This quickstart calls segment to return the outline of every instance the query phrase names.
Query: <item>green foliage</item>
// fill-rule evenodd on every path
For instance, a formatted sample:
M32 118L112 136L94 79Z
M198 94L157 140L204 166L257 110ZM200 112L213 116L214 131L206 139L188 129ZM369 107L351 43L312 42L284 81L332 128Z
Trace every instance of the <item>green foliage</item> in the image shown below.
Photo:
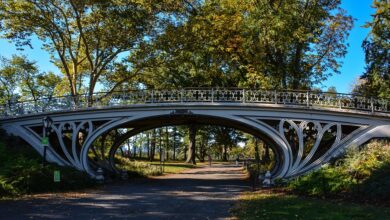
M93 93L99 87L111 92L121 90L139 88L224 87L253 87L267 89L307 89L327 78L330 74L337 73L341 63L340 59L346 52L348 32L352 27L352 19L340 7L340 0L325 1L317 0L307 1L285 0L234 1L230 0L148 1L144 0L130 1L94 1L27 0L23 1L5 0L0 2L0 24L2 37L12 40L18 47L31 46L31 36L37 36L43 43L44 48L50 53L52 62L59 67L64 76L60 93L76 95L85 92L89 93L91 103ZM121 56L127 59L120 60Z
M117 166L122 170L128 171L127 172L130 177L143 177L161 175L162 173L160 167L151 164L146 162L140 161L131 161L127 158L116 156L115 158Z
M349 150L345 157L341 159L332 165L326 165L318 170L301 177L291 180L289 184L290 189L300 193L318 196L336 195L342 193L362 199L381 200L388 199L390 195L390 143L385 141L375 141L368 144L361 149Z
M339 8L340 0L324 1L316 0L312 1L280 0L273 1L265 0L254 1L250 0L241 1L225 0L206 0L192 8L183 17L168 25L164 33L156 38L156 40L145 45L146 49L130 56L129 61L149 67L142 70L145 77L141 77L140 81L149 87L167 88L213 86L230 87L245 86L268 89L287 88L310 88L313 84L320 83L331 74L337 73L341 63L339 58L345 55L347 46L345 42L349 31L352 27L352 18L343 10Z
M74 170L74 168L68 168L51 165L43 166L41 162L35 159L30 159L23 157L19 157L13 162L8 164L7 166L3 167L3 177L6 177L6 182L15 189L18 194L59 191L64 190L71 190L94 186L94 181L84 173ZM53 179L53 174L55 170L59 170L61 173L61 182L55 183Z
M0 103L3 104L11 100L16 99L19 97L16 93L16 90L18 85L19 77L12 67L9 60L3 57L0 57Z
M136 75L136 71L132 71L132 64L128 65L118 62L118 56L129 53L135 50L140 50L140 43L146 39L151 40L160 30L156 24L163 24L165 17L169 17L171 12L177 12L184 9L183 2L169 0L159 1L133 0L129 1L73 0L68 1L56 0L49 1L41 0L27 0L23 1L5 0L0 2L0 23L2 36L14 42L21 49L25 46L31 46L31 36L35 36L43 42L43 47L51 54L51 60L61 71L64 75L68 94L76 95L86 90L91 96L99 82L105 85L109 91L129 82Z
M0 176L0 197L7 196L7 197L12 196L14 196L18 194L18 191L9 183L8 182L4 177Z
M319 170L310 173L304 176L296 178L289 183L289 187L295 191L300 193L318 196L326 195L332 193L342 192L349 187L350 182L348 176L345 176L343 172L338 168L330 167L325 166Z
M29 150L31 147L18 143L17 139L10 137L3 138L7 141L7 145L0 141L0 197L8 196L15 196L28 193L46 192L50 192L68 190L74 190L93 186L96 183L86 174L69 167L61 167L56 165L50 164L43 166L42 163L42 158L33 151ZM55 170L59 170L61 173L61 182L55 183L53 179L53 174ZM12 144L13 141L15 145Z
M51 98L56 91L56 87L59 82L61 82L61 78L53 73L50 72L48 73L41 72L40 73L35 61L31 61L25 56L18 56L14 55L11 59L1 58L0 56L0 90L4 91L0 95L0 103L4 103L8 100L19 101L30 100L37 101L37 99L44 97ZM18 94L18 88L21 91Z
M366 69L362 76L360 81L353 90L367 96L373 96L390 99L390 47L390 3L386 0L373 0L373 6L376 10L372 21L366 24L366 27L371 29L369 36L364 41L362 45L365 52Z

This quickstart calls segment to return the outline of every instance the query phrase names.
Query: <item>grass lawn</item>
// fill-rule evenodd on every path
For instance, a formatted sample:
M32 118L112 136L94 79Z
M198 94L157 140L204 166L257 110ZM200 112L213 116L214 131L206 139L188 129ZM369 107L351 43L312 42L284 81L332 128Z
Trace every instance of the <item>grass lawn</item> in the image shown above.
M382 219L390 219L390 208L376 207L367 205L355 204L312 198L306 198L295 195L290 195L283 193L273 192L266 190L262 190L257 192L248 192L242 195L238 204L232 211L233 214L240 219L319 219L323 220L354 219Z
M166 174L179 173L187 169L196 168L197 166L198 165L194 165L183 162L176 162L170 161L164 163L164 172L162 173ZM160 162L151 162L152 165L156 166L160 166Z

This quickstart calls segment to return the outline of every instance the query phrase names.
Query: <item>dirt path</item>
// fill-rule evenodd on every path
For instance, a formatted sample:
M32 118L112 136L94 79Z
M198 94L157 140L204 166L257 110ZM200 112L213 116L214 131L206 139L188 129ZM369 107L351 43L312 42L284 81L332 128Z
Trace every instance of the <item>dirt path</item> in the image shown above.
M7 219L128 219L210 219L226 219L230 217L229 210L240 192L249 188L247 183L241 167L225 165L213 165L215 166L189 170L179 174L175 174L147 179L134 180L127 183L106 186L105 188L84 193L72 193L40 195L20 201L0 202L0 219Z

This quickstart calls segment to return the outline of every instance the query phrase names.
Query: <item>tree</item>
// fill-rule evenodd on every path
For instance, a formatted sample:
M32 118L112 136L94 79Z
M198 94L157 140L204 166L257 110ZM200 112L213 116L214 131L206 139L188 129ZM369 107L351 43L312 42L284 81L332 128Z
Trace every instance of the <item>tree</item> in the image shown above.
M0 103L3 104L10 104L11 101L15 101L20 97L17 93L17 89L19 78L19 77L15 71L15 68L11 65L10 60L3 57L0 57L0 90L2 91L2 95L0 98Z
M63 80L64 79L57 75L52 72L47 72L49 73L39 75L37 79L37 82L40 87L40 93L43 97L44 96L49 99L56 95L61 95L57 92L60 90L61 84L60 84Z
M28 60L26 56L18 56L14 55L11 59L2 58L2 64L0 67L0 86L4 94L2 102L4 103L7 101L17 101L21 99L25 101L33 101L36 105L38 100L42 98L46 98L50 100L56 91L56 87L61 80L61 78L53 73L49 72L49 73L40 72L37 65L35 61Z
M15 56L14 54L9 62L11 68L14 74L18 76L18 87L20 88L22 97L28 100L32 99L35 103L40 96L40 91L37 78L44 74L39 72L36 62L30 61L24 56Z
M205 160L205 158L209 152L209 142L211 134L210 132L212 131L212 126L200 126L197 132L199 134L197 135L198 151L197 156L200 162L204 162Z
M273 1L263 0L256 1L248 0L248 15L245 22L245 30L244 35L249 36L245 38L244 47L247 48L247 55L243 60L253 67L253 75L260 73L272 77L277 87L297 89L302 88L309 88L313 85L319 83L328 77L332 72L337 73L340 66L340 58L344 56L346 52L346 46L345 41L348 35L348 31L352 28L352 18L347 15L345 11L339 8L340 0L311 0L307 1L285 0L277 0Z
M368 36L363 42L362 46L365 52L366 69L361 78L360 82L354 90L364 95L390 99L390 41L389 43L390 35L390 8L387 0L373 0L373 7L377 10L373 16L373 20L364 26L368 28L372 28Z
M0 26L4 27L3 36L14 41L18 47L31 46L31 36L35 35L44 43L44 47L52 56L52 60L61 70L67 80L70 94L75 97L84 89L88 92L89 104L92 105L93 95L99 83L110 86L108 90L112 91L135 76L130 68L123 72L123 66L117 62L118 56L140 49L140 43L147 38L151 39L157 32L153 25L162 20L164 13L178 8L183 2L169 0L156 2L137 0L132 1L70 0L66 1L58 0L27 0L23 1L11 0L2 0L0 4Z
M219 6L220 1L199 1L201 2L187 11L185 18L178 21L179 22L169 24L163 34L156 38L156 40L145 46L147 49L142 51L142 53L134 54L129 59L131 63L144 63L148 68L143 69L143 76L140 80L143 84L150 88L163 88L206 87L214 86L227 87L235 87L239 85L242 75L232 63L235 59L230 52L238 40L239 29L237 29L239 21L236 17L239 16L240 11L234 11L230 12ZM235 5L240 5L238 1Z
M222 158L223 162L228 160L229 151L236 147L237 147L238 143L244 140L243 133L233 128L221 126L213 126L212 131L212 135L217 145L221 146L220 147Z
M337 93L337 91L336 87L332 86L328 88L327 91L329 93Z
M158 86L165 87L183 87L216 86L226 87L245 86L269 89L307 89L321 82L333 73L337 73L341 63L340 58L345 55L347 46L345 42L352 27L352 17L339 7L341 0L310 0L306 1L288 0L247 0L243 1L223 0L206 0L189 11L186 18L167 27L165 32L149 45L149 49L130 59L138 60L138 63L154 63L155 65L143 71L148 77L143 81L147 86L152 87L158 82Z
M47 73L39 72L38 66L37 66L35 61L31 61L25 56L15 56L15 54L9 62L12 67L14 72L19 78L18 86L20 89L22 98L26 100L32 100L35 102L37 102L39 98L46 98L51 99L55 92L57 86L61 81L61 77L51 72Z
M150 148L150 161L153 162L155 158L156 144L156 140L157 142L156 137L156 129L152 129L151 134L150 143L151 141Z
M328 88L326 92L328 93L328 96L331 96L335 98L337 97L337 91L336 87L332 86Z
M197 125L193 124L190 124L189 127L189 143L188 152L188 156L186 160L186 163L189 163L196 164L196 141Z

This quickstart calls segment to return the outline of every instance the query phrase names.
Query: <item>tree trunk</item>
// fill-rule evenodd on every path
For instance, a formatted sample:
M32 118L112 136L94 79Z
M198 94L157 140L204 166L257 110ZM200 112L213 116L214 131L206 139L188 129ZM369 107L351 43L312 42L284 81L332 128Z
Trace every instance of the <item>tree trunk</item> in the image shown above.
M161 158L159 158L161 162L161 160L164 155L163 154L163 150L162 145L163 147L162 142L162 128L160 128L159 131L159 157Z
M130 147L131 145L129 137L126 141L127 145L127 156L130 161L131 158L131 151Z
M228 161L227 156L227 146L225 143L223 146L223 156L222 161Z
M142 143L139 147L139 159L143 158L142 157Z
M93 105L93 100L94 90L94 86L90 85L89 91L88 95L87 102L88 107L92 107Z
M258 143L258 139L256 137L255 139L255 158L257 165L260 161L260 156Z
M197 129L195 125L191 124L189 128L189 143L188 154L189 154L187 158L186 163L189 163L196 164L196 160L195 162L196 156L196 133Z
M156 146L156 132L154 128L152 131L151 147L150 152L150 161L154 161Z
M166 155L166 161L170 160L169 159L169 139L168 126L166 126L165 130L166 134L165 132L165 137L166 141L165 139L166 145L165 144Z
M93 152L94 156L98 161L99 157L94 145L92 145L91 148Z
M173 131L173 160L176 160L176 126L174 126Z
M119 147L120 153L121 151L121 156L124 157L125 157L124 151L123 151L122 147Z
M183 148L184 152L184 161L187 161L187 157L188 149L187 145L184 143L184 150Z
M147 145L147 159L150 160L150 135L149 130L147 133L146 131Z
M101 139L100 148L101 157L104 162L105 159L105 155L104 148L106 140L108 134L107 133L103 135Z
M200 153L199 151L200 155L199 158L200 162L204 162L205 160L206 152L204 143L203 142L200 146Z
M270 161L270 153L268 143L267 145L264 141L263 144L265 150L263 158L264 162L265 163L271 162Z
M137 152L136 141L136 137L135 135L132 141L133 149L133 150L132 154L134 159L136 158Z
M203 142L201 146L201 162L204 162L205 161L205 157L206 157L208 153L207 152L208 142L209 138L208 133L204 139L203 137Z

